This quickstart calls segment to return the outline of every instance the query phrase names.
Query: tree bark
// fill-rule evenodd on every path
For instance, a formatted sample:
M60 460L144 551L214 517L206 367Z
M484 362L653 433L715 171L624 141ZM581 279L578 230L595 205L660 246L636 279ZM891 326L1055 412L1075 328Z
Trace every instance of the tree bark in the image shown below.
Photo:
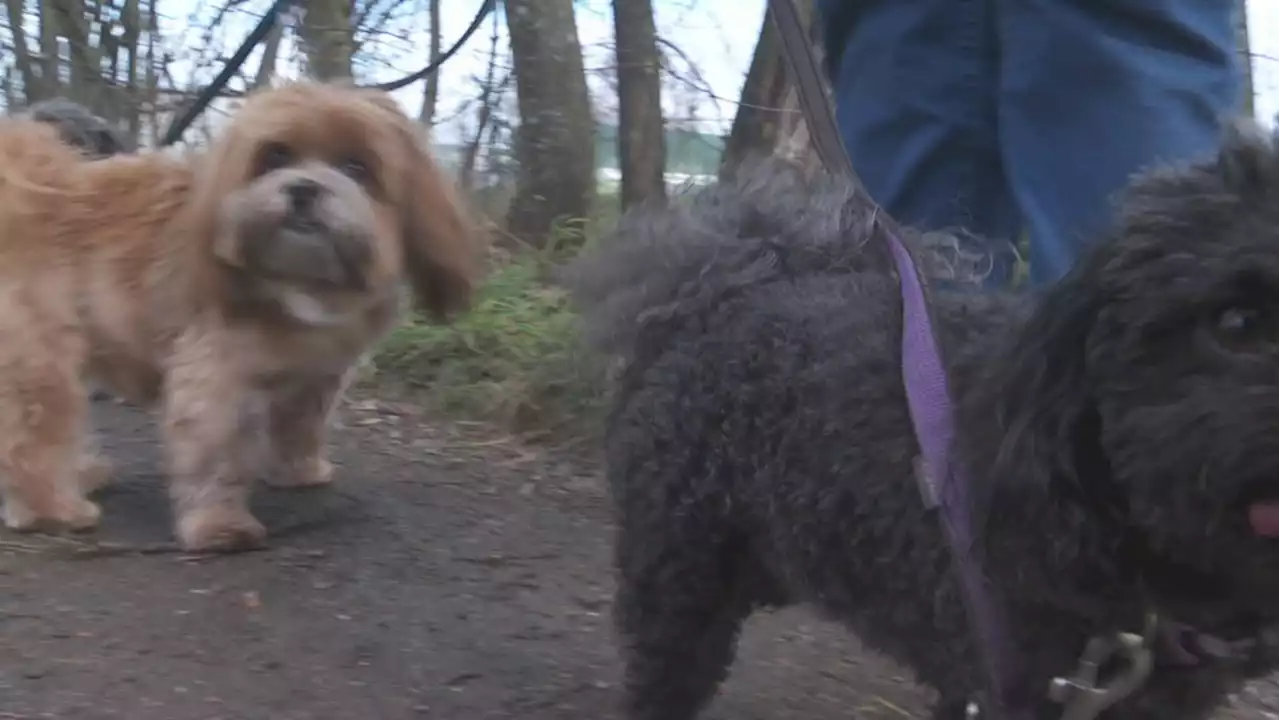
M5 0L10 30L12 36L15 55L15 65L22 80L24 100L28 104L32 104L53 95L49 69L52 64L45 56L39 77L35 72L24 28L24 15L25 5L24 0ZM42 5L40 17L44 17L44 9ZM56 74L53 74L54 83L56 83ZM45 25L42 19L41 28ZM42 55L45 49L41 47Z
M58 51L59 24L57 12L53 6L52 0L38 0L39 48L41 59L41 76L46 87L42 90L50 96L57 94L61 81L59 74L61 60ZM24 4L24 0L9 0L20 7Z
M159 58L156 52L156 42L159 31L157 10L158 0L147 0L146 17L146 32L144 77L146 114L152 142L159 141L161 131L159 124Z
M1247 0L1236 0L1235 4L1236 22L1236 34L1237 46L1240 56L1242 79L1242 102L1245 113L1252 118L1254 111L1254 93L1251 48L1249 40L1248 27Z
M496 79L496 71L498 59L499 27L499 17L494 13L490 41L489 56L478 102L477 115L477 125L473 135L464 148L458 174L460 186L469 193L474 189L476 166L480 148L486 132L489 128L494 106L510 82L511 76L509 71L499 84Z
M572 0L505 0L505 6L517 89L520 124L516 132L514 147L518 167L516 192L507 214L508 231L525 241L541 248L558 220L586 218L595 195L595 126L576 27Z
M309 75L318 80L349 80L352 76L352 62L355 44L352 16L353 3L348 0L311 0L304 4L305 10L299 29L305 52Z
M419 115L419 121L425 128L431 128L434 123L438 101L439 89L439 74L437 70L426 77L424 84L424 92L422 105ZM429 63L434 64L438 62L441 52L441 40L440 21L441 13L440 0L428 0L430 29L429 42Z
M140 70L139 61L141 30L141 19L140 0L125 0L124 8L121 19L123 30L123 41L127 55L124 112L130 140L134 147L138 146L141 136L141 114L142 100L139 79Z
M726 143L720 169L721 180L730 177L745 158L754 155L776 155L793 161L810 170L820 167L820 161L812 145L794 84L774 24L766 12L757 46L743 88L738 109ZM813 16L813 0L797 0L803 22L810 22Z
M721 161L720 176L722 180L731 177L743 160L752 155L770 152L775 144L778 131L780 102L785 93L786 77L779 38L771 19L766 11L751 63L745 78L738 105Z
M85 19L85 9L82 0L51 0L46 9L52 8L56 14L57 26L67 40L69 48L69 79L67 94L73 99L85 105L95 112L103 113L101 93L103 82L101 67L101 47L90 42L90 29Z
M262 54L259 66L254 78L252 88L257 89L269 86L275 74L280 45L284 34L284 18L278 18L267 34L262 46Z
M664 201L666 196L665 177L665 137L661 98L661 77L653 10L651 0L614 0L615 44L619 106L618 133L618 152L621 174L621 204L624 209L645 201Z

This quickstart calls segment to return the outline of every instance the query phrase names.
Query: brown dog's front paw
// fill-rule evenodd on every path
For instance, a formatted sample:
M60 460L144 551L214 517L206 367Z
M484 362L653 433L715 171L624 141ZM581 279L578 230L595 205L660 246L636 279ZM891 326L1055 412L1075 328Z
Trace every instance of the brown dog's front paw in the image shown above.
M95 492L101 489L109 483L113 469L111 461L101 455L86 452L82 454L78 460L76 470L81 491L87 495Z
M333 466L328 460L321 458L308 458L310 459L288 463L281 463L276 472L268 475L265 479L266 484L274 488L287 489L298 489L325 486L331 484L333 479Z
M179 518L177 532L180 545L187 552L209 553L218 552L240 552L264 547L266 542L266 528L246 510L239 508L213 507L189 511Z
M38 512L14 497L8 497L5 501L3 509L3 519L6 527L16 532L37 532L55 534L65 532L86 532L96 528L101 516L101 511L97 504L78 496L70 495L51 502L47 508L41 508Z

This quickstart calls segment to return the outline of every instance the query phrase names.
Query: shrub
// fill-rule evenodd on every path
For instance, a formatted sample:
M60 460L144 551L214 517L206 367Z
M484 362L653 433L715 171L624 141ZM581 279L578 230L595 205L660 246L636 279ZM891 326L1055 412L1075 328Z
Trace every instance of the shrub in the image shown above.
M432 325L414 317L385 340L374 359L377 377L405 383L424 392L433 403L446 412L473 418L499 421L519 431L533 428L578 431L590 427L602 402L603 375L599 360L593 358L581 340L579 318L572 310L565 291L547 281L552 258L583 243L563 229L544 251L525 253L497 266L478 290L472 309L449 326Z

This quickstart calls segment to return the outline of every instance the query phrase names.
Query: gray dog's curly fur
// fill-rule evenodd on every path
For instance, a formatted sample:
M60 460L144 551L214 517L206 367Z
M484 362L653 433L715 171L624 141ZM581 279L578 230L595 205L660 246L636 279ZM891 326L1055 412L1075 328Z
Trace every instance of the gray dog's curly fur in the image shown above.
M984 684L937 517L923 504L911 466L917 450L902 383L900 288L871 205L840 179L812 179L767 163L664 209L641 210L624 217L617 237L575 267L573 281L595 342L622 361L605 443L616 514L617 621L625 659L626 712L631 720L691 720L726 676L741 623L756 608L806 603L847 626L868 646L909 667L940 695L935 718L963 718L966 700ZM1277 490L1277 162L1275 141L1250 123L1230 126L1218 156L1192 166L1154 171L1137 181L1122 204L1116 231L1060 282L1037 296L934 295L931 301L954 396L957 430L954 452L968 477L983 567L1006 611L1026 685L1040 718L1059 717L1045 693L1052 677L1070 674L1090 636L1140 629L1147 609L1220 638L1263 638L1246 657L1218 661L1204 655L1192 668L1160 665L1139 693L1104 717L1143 720L1204 719L1244 679L1276 669L1277 543L1253 533L1247 507L1275 501ZM911 234L905 240L925 259L937 245Z
M54 98L33 104L25 112L31 119L55 126L64 142L79 149L92 160L133 151L124 135L102 118L95 115L86 107L64 98Z

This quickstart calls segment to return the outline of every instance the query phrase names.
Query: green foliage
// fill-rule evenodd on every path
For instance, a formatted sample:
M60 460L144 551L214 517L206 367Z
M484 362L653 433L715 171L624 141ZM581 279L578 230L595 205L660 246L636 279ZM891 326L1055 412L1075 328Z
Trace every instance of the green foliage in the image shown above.
M582 345L579 317L571 310L566 292L548 281L551 268L582 245L581 223L564 223L541 252L524 254L495 269L479 289L472 310L449 326L437 326L415 318L390 336L374 358L378 374L422 389L442 410L461 416L501 422L517 430L553 428L572 430L587 429L601 404L603 380L600 362Z

